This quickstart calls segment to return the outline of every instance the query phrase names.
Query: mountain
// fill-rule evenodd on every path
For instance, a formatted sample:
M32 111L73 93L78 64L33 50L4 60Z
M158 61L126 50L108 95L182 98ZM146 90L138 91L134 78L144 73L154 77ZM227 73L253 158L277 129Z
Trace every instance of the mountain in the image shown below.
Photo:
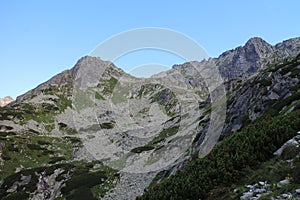
M0 99L0 107L1 107L5 106L13 101L14 101L12 97L8 96L7 97L1 98Z
M201 61L192 61L179 65L174 65L171 70L158 74L146 79L133 77L117 67L111 62L88 56L81 58L72 69L64 71L32 90L20 96L13 102L5 107L0 108L0 143L1 155L0 176L3 181L0 188L0 198L54 199L59 197L92 199L96 198L109 199L133 199L142 194L150 184L149 192L145 194L145 199L152 197L153 185L163 183L169 184L170 176L184 171L188 172L198 159L206 159L210 154L235 135L245 136L244 129L266 115L273 119L284 114L292 113L299 108L299 66L300 38L294 38L272 46L260 38L252 38L245 45L223 53L219 57ZM279 147L290 134L280 139L271 147Z

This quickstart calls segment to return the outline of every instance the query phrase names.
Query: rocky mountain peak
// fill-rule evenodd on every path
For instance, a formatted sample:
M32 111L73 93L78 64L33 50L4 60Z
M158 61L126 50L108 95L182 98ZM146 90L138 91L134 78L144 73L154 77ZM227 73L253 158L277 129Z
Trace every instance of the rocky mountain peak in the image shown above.
M73 78L76 83L80 88L84 88L88 87L92 85L97 85L100 77L104 74L108 73L113 76L119 77L120 75L125 73L124 71L116 67L112 62L103 60L98 57L85 56L80 59L79 60L71 70L72 70Z
M284 41L274 46L271 45L262 39L258 37L253 37L247 41L245 45L236 48L232 50L227 51L220 55L218 58L214 59L216 64L219 68L220 72L225 80L229 80L235 78L244 79L256 73L260 70L265 68L272 63L276 63L284 61L286 59L297 56L300 50L300 38L295 38Z
M252 44L269 45L271 45L266 42L266 41L259 37L253 37L251 38L246 42L245 46Z
M257 54L257 58L259 58L263 57L267 54L271 53L273 50L273 46L271 45L261 38L257 37L256 37L249 39L246 43L244 47L243 47L247 55L247 53L253 54Z
M113 64L109 61L105 61L98 57L87 56L83 56L85 57L80 58L77 62L72 70L76 73L79 70L81 70L85 68L98 68L98 69L107 67L108 65Z
M73 68L64 71L56 75L47 81L39 85L34 89L18 97L16 101L20 103L21 102L30 100L34 97L40 95L44 90L48 90L52 87L56 87L61 89L63 87L67 88L67 96L70 96L74 85L81 87L79 88L84 88L88 87L92 84L93 85L97 85L100 77L106 71L110 69L115 69L111 71L115 71L118 75L124 73L121 69L117 68L112 62L102 60L98 57L84 56L78 60Z
M15 100L11 97L9 96L7 96L3 98L0 98L0 107L1 107L5 106Z

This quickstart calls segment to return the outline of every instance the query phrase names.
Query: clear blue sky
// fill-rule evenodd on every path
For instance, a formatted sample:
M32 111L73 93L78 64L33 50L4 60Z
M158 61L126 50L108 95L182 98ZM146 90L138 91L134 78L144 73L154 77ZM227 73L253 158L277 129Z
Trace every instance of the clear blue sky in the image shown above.
M288 38L300 36L300 28L299 24L300 14L299 10L300 4L299 0L283 1L279 0L225 1L201 1L197 0L191 1L157 0L145 1L87 0L83 1L69 0L51 0L37 1L29 0L25 1L3 0L0 4L0 67L1 71L0 88L0 97L8 95L15 97L33 88L58 73L73 66L79 58L90 53L97 45L113 35L129 29L147 27L159 27L173 29L187 35L195 40L206 49L209 55L215 57L224 51L244 44L250 37L257 36L264 38L267 42L274 44ZM154 61L169 65L178 62L178 58L167 55L161 55ZM135 57L131 55L130 59L124 59L124 63L118 62L120 68L130 64ZM143 56L138 53L137 59L143 64Z

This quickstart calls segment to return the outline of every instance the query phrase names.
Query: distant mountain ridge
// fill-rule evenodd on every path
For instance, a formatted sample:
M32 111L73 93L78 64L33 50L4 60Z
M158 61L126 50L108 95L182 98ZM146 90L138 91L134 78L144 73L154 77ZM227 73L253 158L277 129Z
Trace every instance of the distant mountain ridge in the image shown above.
M273 46L268 43L261 38L255 37L248 40L244 46L240 46L232 50L227 51L221 54L218 58L214 58L215 63L219 68L220 72L225 80L229 80L235 78L241 78L243 79L248 77L260 70L271 64L280 62L285 61L286 58L293 57L297 56L297 55L300 50L300 39L299 37L286 40Z
M261 38L255 37L248 40L244 46L240 46L232 50L226 51L216 58L209 58L210 61L212 59L215 64L218 68L224 80L229 80L235 78L239 78L244 79L252 75L258 71L273 63L277 63L282 62L291 57L295 57L300 50L300 37L289 39L277 44L273 46L268 43ZM85 56L78 61L74 68L65 71L55 76L48 81L40 85L37 89L40 87L45 87L50 84L58 84L71 83L75 76L76 76L76 72L80 69L84 70L84 66L94 65L95 70L98 66L114 65L111 62L103 61L99 58L94 58L87 56ZM175 65L172 67L177 69L181 68L183 69L188 66L189 66L190 61L181 65ZM207 64L208 61L195 61L196 65L200 67ZM27 93L17 98L17 101L23 99ZM169 71L166 72L168 75Z
M5 106L15 100L11 97L9 96L7 96L3 98L0 98L0 107L1 107Z

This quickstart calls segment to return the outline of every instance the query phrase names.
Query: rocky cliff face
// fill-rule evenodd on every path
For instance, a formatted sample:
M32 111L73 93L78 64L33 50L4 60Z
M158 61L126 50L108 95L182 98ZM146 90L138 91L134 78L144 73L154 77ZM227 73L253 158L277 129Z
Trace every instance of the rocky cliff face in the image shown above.
M1 178L6 181L1 186L2 196L24 195L33 199L41 196L43 188L48 191L46 199L61 196L70 197L74 194L81 193L82 188L78 186L76 181L87 182L84 177L93 177L94 173L104 178L84 186L88 194L106 199L132 199L138 195L149 185L157 173L164 171L169 175L175 172L177 168L182 168L187 160L193 155L205 156L218 140L220 135L214 133L219 132L223 138L260 116L268 110L273 114L290 111L298 107L299 64L300 38L288 40L273 46L258 38L252 38L243 46L226 52L218 57L199 62L195 61L173 66L171 70L159 74L147 79L137 78L127 74L112 63L88 56L81 58L73 68L61 73L18 98L10 105L0 109L1 151ZM28 188L22 194L18 192L20 187L28 183L41 186ZM85 169L83 175L76 172L81 169ZM221 76L213 70L219 69ZM225 80L224 88L220 83ZM271 106L275 109L270 111Z
M7 97L1 98L0 99L0 107L1 107L5 106L13 101L14 101L12 97L8 96Z
M222 54L217 58L213 59L219 68L220 72L225 80L230 80L236 78L244 79L254 74L260 70L265 68L270 65L277 63L283 62L288 58L297 56L299 51L300 42L300 38L295 38L288 40L282 42L273 46L269 44L261 38L256 37L249 40L244 46L238 47L233 50L227 51Z

